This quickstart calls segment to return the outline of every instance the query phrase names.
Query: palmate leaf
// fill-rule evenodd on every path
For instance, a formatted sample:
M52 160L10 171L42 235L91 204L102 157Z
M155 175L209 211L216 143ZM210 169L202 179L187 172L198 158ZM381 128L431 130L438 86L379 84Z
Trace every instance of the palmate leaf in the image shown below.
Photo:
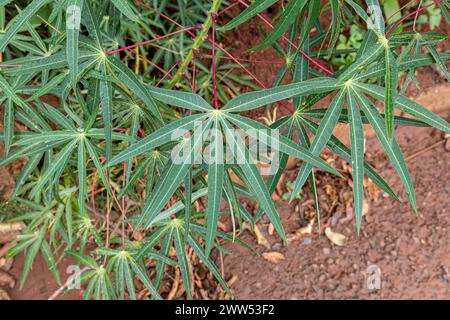
M431 127L426 122L421 121L406 117L400 116L394 116L394 124L397 125L402 126L425 127ZM310 110L301 112L303 116L305 116L317 119L322 119L326 113L327 109L314 109ZM349 123L349 117L348 110L343 109L339 118L339 123ZM360 116L363 124L369 124L367 117L365 117L364 113L360 112ZM384 117L384 114L381 115Z
M382 118L376 108L368 98L363 94L352 88L354 94L360 104L360 106L367 117L377 136L385 150L400 178L404 186L412 207L416 211L417 209L415 193L409 172L399 146L395 139L390 140L387 134L387 129L382 120Z
M343 106L345 93L342 89L335 97L328 108L326 113L321 122L310 149L311 153L317 156L319 155L326 145L338 121ZM303 186L311 172L312 168L311 164L305 163L301 168L295 181L294 184L293 190L291 194L291 201L297 196L300 190Z
M431 111L415 102L409 99L402 95L398 94L396 100L395 105L399 110L412 116L426 123L431 126L447 133L450 133L450 124ZM360 90L379 100L385 100L385 89L379 86L375 85L358 82L353 82L354 86Z
M204 114L197 114L174 121L157 130L145 138L139 141L120 153L111 160L107 165L111 166L133 158L144 153L152 150L167 143L172 142L176 138L180 138L179 133L183 132L183 130L192 130L196 126L203 122L208 116Z
M231 30L254 17L277 2L277 0L256 0L247 8L236 17L234 18L224 26L221 28L226 31Z
M45 185L55 178L59 178L67 163L78 142L76 139L65 146L58 155L58 156L54 161L50 167L46 170L33 189L30 195L33 199L38 193L43 190Z
M284 241L285 242L287 241L283 227L279 216L275 209L274 204L271 199L271 196L264 181L260 175L254 161L245 149L244 145L239 142L233 134L226 134L227 143L231 143L236 149L236 157L243 160L243 163L239 165L243 172L248 182L248 186L253 192L260 206L266 213L269 219L273 224L275 229ZM221 121L223 129L228 131L232 130L232 126L224 120Z
M132 71L126 66L121 62L112 56L108 56L107 60L108 64L115 72L115 74L119 80L123 82L133 93L141 99L150 110L151 113L163 124L163 120L161 114L157 105L154 99L142 83Z
M212 125L211 120L209 120L200 125L199 131L195 133L193 137L186 140L178 145L179 148L177 152L183 151L182 159L177 160L179 164L169 160L163 172L157 182L153 191L146 201L146 204L136 224L136 230L143 224L145 228L149 228L154 222L153 220L172 196L185 177L189 169L193 166L195 157L199 155L200 149L202 146L204 132Z
M311 165L338 176L341 176L339 172L333 168L322 159L315 155L305 148L296 144L289 139L280 135L279 137L278 146L279 151L290 156L300 159ZM234 114L229 114L226 118L242 129L247 130L249 135L253 135L254 138L260 138L264 141L270 141L271 137L269 136L270 132L270 128L253 120ZM262 129L257 134L248 129ZM271 146L275 148L277 146Z
M441 58L435 47L431 45L428 45L427 47L429 51L437 65L441 70L444 74L448 82L449 81L450 83L450 73L447 68L445 64Z
M0 38L0 52L3 52L6 48L6 47L10 42L13 38L28 21L46 4L51 0L33 0L25 9L20 12L20 14L13 18L13 19L7 27L6 32Z
M379 187L397 201L401 201L388 184L366 161L364 167L366 176L372 180ZM327 144L327 146L331 151L345 160L351 164L351 150L344 145L345 144L338 139L333 134ZM304 118L300 118L300 120L311 132L315 134L318 129L318 125L310 120Z
M354 203L354 209L358 234L360 230L362 219L363 208L364 188L363 184L364 180L364 129L363 131L361 116L355 99L349 91L348 94L347 100L350 128L351 152L351 163L353 171L353 181Z

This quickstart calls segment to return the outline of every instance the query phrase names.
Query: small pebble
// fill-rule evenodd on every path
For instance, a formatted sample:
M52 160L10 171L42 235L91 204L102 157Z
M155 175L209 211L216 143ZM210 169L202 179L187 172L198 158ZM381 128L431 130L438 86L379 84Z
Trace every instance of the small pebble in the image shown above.
M331 253L331 249L327 247L325 247L323 248L323 252L325 255L329 255Z
M312 239L311 237L307 237L303 239L303 243L304 245L308 245L312 243Z
M273 249L271 250L278 251L282 249L282 244L278 242L276 243L274 243L271 248Z

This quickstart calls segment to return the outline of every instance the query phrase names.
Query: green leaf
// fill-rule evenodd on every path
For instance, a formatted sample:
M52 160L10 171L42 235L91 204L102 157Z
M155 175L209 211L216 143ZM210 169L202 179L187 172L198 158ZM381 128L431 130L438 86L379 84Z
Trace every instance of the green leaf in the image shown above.
M158 300L162 299L155 287L152 283L149 275L147 271L144 267L139 264L133 259L131 259L133 258L129 259L131 267L134 272L139 279L149 291L154 299L158 299Z
M84 143L82 140L82 142L78 144L78 177L79 183L78 198L78 203L80 212L84 212L84 207L87 187L87 183L86 160L86 152Z
M447 133L450 133L450 124L431 111L415 102L403 96L398 94L396 99L395 106L401 111L408 114L413 116L431 126ZM383 88L376 85L360 83L361 82L354 82L355 86L375 98L381 100L385 99L385 91Z
M340 173L333 168L322 159L316 155L312 154L309 150L296 144L289 139L279 134L278 146L274 145L270 147L274 148L278 148L279 151L290 156L300 159L311 165L338 176L341 176ZM268 133L271 129L262 124L250 119L234 114L229 114L226 118L233 122L240 128L248 131L247 133L255 138L260 138L264 141L271 141L272 137ZM260 129L257 133L250 129Z
M233 29L245 22L249 20L268 8L278 1L276 0L256 0L248 7L224 26L222 28L225 32Z
M66 49L70 72L73 89L76 87L78 71L78 48L79 46L78 41L80 32L81 16L84 0L69 0L67 4L66 15L66 34L67 40Z
M440 58L440 54L439 54L434 46L431 45L427 46L427 47L431 54L438 67L439 67L444 74L448 82L449 81L450 83L450 73L448 70L448 69L443 61L444 60Z
M403 126L424 127L431 127L427 123L407 117L399 116L394 116L394 124L397 125ZM306 116L318 119L322 119L325 114L327 109L311 109L313 110L304 111L302 116ZM349 123L349 116L347 110L343 109L340 116L339 121L341 123ZM363 124L369 123L367 119L364 114L365 113L360 112L360 116ZM384 114L381 115L384 117Z
M349 92L347 100L348 106L350 129L351 151L351 163L353 171L353 181L354 203L354 209L358 234L360 230L362 219L363 208L364 188L363 184L364 180L364 132L360 113L354 97Z
M58 285L61 285L61 281L58 270L58 266L52 254L50 246L46 240L43 240L41 246L41 252L46 262L56 281Z
M8 44L13 38L21 29L39 10L42 7L50 1L48 0L34 0L23 10L14 18L12 20L8 25L6 31L0 39L0 52L3 52Z
M151 113L163 124L163 120L161 114L157 105L154 99L149 92L142 83L132 71L126 66L121 62L112 56L108 56L108 62L111 67L117 72L116 74L119 80L121 81L149 107Z
M154 223L153 219L157 217L161 210L172 196L185 177L189 169L193 166L195 157L199 155L204 133L211 125L211 119L197 129L198 131L194 133L193 137L180 143L177 147L177 154L172 153L172 157L179 157L182 150L181 159L170 159L167 164L165 169L158 180L152 193L146 201L146 204L136 225L136 229L145 222L144 227L148 228ZM176 160L176 164L171 160Z
M34 237L33 240L32 244L27 252L23 265L23 269L20 282L20 286L21 290L23 288L29 273L32 267L32 265L41 247L42 241L43 241L46 229L44 225Z
M237 158L245 161L239 161L239 166L242 170L248 182L248 187L253 190L253 194L255 195L256 199L261 207L266 213L269 219L273 224L275 229L284 241L285 242L287 241L283 227L279 216L275 209L271 196L264 181L260 175L256 166L253 161L249 159L250 155L246 151L244 145L237 141L234 134L226 134L227 142L229 144L231 143L236 148ZM222 125L225 131L230 133L233 127L224 120L222 120Z
M137 15L134 12L132 8L126 0L111 0L115 7L123 14L128 18L133 21L137 21L138 19Z
M188 259L186 252L184 236L181 232L179 227L176 227L175 230L174 242L179 265L183 281L184 288L189 300L193 299L192 298L191 281L189 264Z
M385 111L385 116L386 126L389 138L392 139L394 132L394 106L396 98L397 90L397 64L395 58L393 54L390 50L389 46L386 46L385 53L385 59L386 71L385 80L386 88Z
M191 235L189 233L188 237L188 241L194 251L200 259L213 274L220 284L225 290L230 297L232 297L233 296L226 282L221 275L220 271L217 268L205 255L201 246L197 240Z
M100 81L100 91L102 111L105 137L106 143L106 155L107 161L112 160L112 133L113 111L113 91L111 82Z
M3 132L3 136L5 148L5 155L7 156L9 153L12 142L14 138L14 105L12 100L8 99L6 103L6 107L4 111Z
M30 195L31 198L34 198L39 192L43 190L45 185L52 179L58 179L60 175L64 169L78 141L77 138L70 143L65 146L58 155L52 164L44 173L41 177L38 182L34 187Z
M192 205L194 196L192 190L192 170L189 170L185 178L184 185L185 190L184 209L185 216L184 217L184 222L185 234L189 234L190 230L190 226L192 213ZM186 237L184 237L184 242L186 242ZM180 204L182 205L181 201Z
M360 106L367 117L378 137L400 178L405 188L412 207L415 211L417 210L415 192L408 169L398 144L393 137L392 142L391 142L387 134L386 128L382 118L376 108L367 97L357 91L352 89L360 104Z
M206 102L202 97L196 94L186 92L182 92L174 90L170 90L154 87L150 87L148 89L155 99L156 99L170 105L180 107L185 109L204 112L213 111L214 109L211 105Z
M317 93L329 92L338 88L336 79L323 77L321 78L316 78L311 80L280 86L265 90L253 92L241 95L228 102L221 110L229 112L240 112L254 109L266 105L285 99L302 95L309 95Z
M170 123L154 132L145 138L135 143L131 146L114 157L107 165L111 166L133 158L146 152L149 152L158 147L180 138L179 134L192 129L202 123L208 116L201 114L189 116Z
M208 171L208 197L206 213L207 230L208 230L205 247L205 253L206 257L209 257L211 251L214 246L215 236L217 227L224 180L225 165L223 147L223 140L222 131L221 131L218 117L215 117L212 132L213 130L212 140L209 146L210 148Z
M94 12L90 1L87 1L84 6L83 9L83 21L89 33L96 41L99 47L100 49L101 47L101 35L98 21L98 17L96 16Z
M277 24L262 44L252 49L252 51L257 51L262 49L273 43L283 35L288 28L295 20L298 14L303 7L308 1L302 0L291 0L286 6L283 14Z
M401 202L397 195L394 192L388 184L369 164L365 162L364 167L366 175L378 186L384 191L397 201ZM333 152L351 164L351 151L336 137L332 135L327 145L328 148ZM318 129L318 125L315 123L305 118L301 118L302 123L310 130L315 134Z
M345 93L342 89L334 98L329 106L325 115L320 123L320 125L311 146L310 151L313 155L318 156L325 147L330 138L337 123L341 112L343 107ZM304 163L301 168L295 181L292 193L291 194L291 201L299 194L300 190L303 186L311 172L312 166L308 163Z
M385 49L385 47L378 42L373 43L375 44L370 45L367 49L364 54L363 54L341 74L339 78L341 81L345 81L351 79L360 72L367 68L367 67L379 57L381 56Z
M109 185L108 179L105 173L105 171L101 164L99 157L94 147L88 139L83 140L90 156L93 161L94 165L98 172L102 181L104 186L111 195L111 191Z

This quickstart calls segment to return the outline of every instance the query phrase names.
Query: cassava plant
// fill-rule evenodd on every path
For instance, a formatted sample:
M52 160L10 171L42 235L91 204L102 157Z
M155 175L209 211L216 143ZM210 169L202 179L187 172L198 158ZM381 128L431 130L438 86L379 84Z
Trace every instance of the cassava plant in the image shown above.
M450 52L438 52L436 45L447 40L446 35L435 32L419 32L402 25L428 8L439 6L448 21L449 0L434 1L407 14L388 20L377 0L289 0L222 1L146 0L38 0L22 1L0 0L0 103L2 107L4 155L0 160L1 167L20 159L24 163L7 206L15 205L18 213L10 220L26 222L26 228L11 245L10 256L26 251L21 285L25 282L37 254L42 254L59 283L58 263L66 256L73 257L81 267L86 299L138 299L144 287L147 296L154 299L165 298L161 287L166 271L179 269L187 298L195 297L191 251L209 269L226 292L231 296L227 283L211 258L213 248L224 253L223 242L233 241L249 247L237 238L244 222L254 225L263 215L267 216L282 239L286 242L283 226L271 197L290 157L301 159L302 166L291 188L290 199L297 199L305 183L310 182L320 219L315 175L323 171L342 176L319 156L326 147L350 163L353 169L354 210L357 232L361 228L364 190L363 181L365 175L394 199L401 201L385 180L365 160L363 124L369 124L374 130L405 188L412 210L417 210L414 188L406 163L395 137L395 126L430 126L450 134L450 124L402 94L412 81L418 68L435 64L450 78L446 65ZM274 83L264 84L247 67L256 61L234 57L232 48L222 45L232 33L250 19L261 21L261 44L248 50L257 51L271 46L279 56L279 72ZM272 104L289 110L289 114L263 124L242 114ZM345 49L337 48L339 37L348 34L348 22L357 25L362 37L360 46ZM336 57L351 53L355 61L334 72L319 61L321 57ZM349 124L352 147L345 146L332 132L338 123ZM266 181L258 164L275 154L280 159ZM217 228L220 216L231 219L234 232L229 234ZM257 213L249 212L241 202L245 197L258 203ZM333 99L327 108L314 108L317 102L331 95ZM254 144L267 148L267 153L251 153ZM265 10L270 7L277 9L274 18L266 17ZM243 140L236 131L244 131L248 136ZM409 116L395 116L396 109ZM332 19L324 24L325 15Z

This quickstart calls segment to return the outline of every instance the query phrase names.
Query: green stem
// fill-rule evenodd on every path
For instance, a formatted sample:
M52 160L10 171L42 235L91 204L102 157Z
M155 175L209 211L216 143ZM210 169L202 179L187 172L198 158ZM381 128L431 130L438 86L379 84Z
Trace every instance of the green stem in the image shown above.
M209 14L207 19L204 23L201 31L195 39L191 49L184 60L182 64L175 75L171 80L171 84L177 84L192 61L194 57L194 51L198 51L203 43L205 42L208 37L209 31L212 25L212 18L211 14L217 14L221 4L222 0L214 0L210 10L210 14Z

